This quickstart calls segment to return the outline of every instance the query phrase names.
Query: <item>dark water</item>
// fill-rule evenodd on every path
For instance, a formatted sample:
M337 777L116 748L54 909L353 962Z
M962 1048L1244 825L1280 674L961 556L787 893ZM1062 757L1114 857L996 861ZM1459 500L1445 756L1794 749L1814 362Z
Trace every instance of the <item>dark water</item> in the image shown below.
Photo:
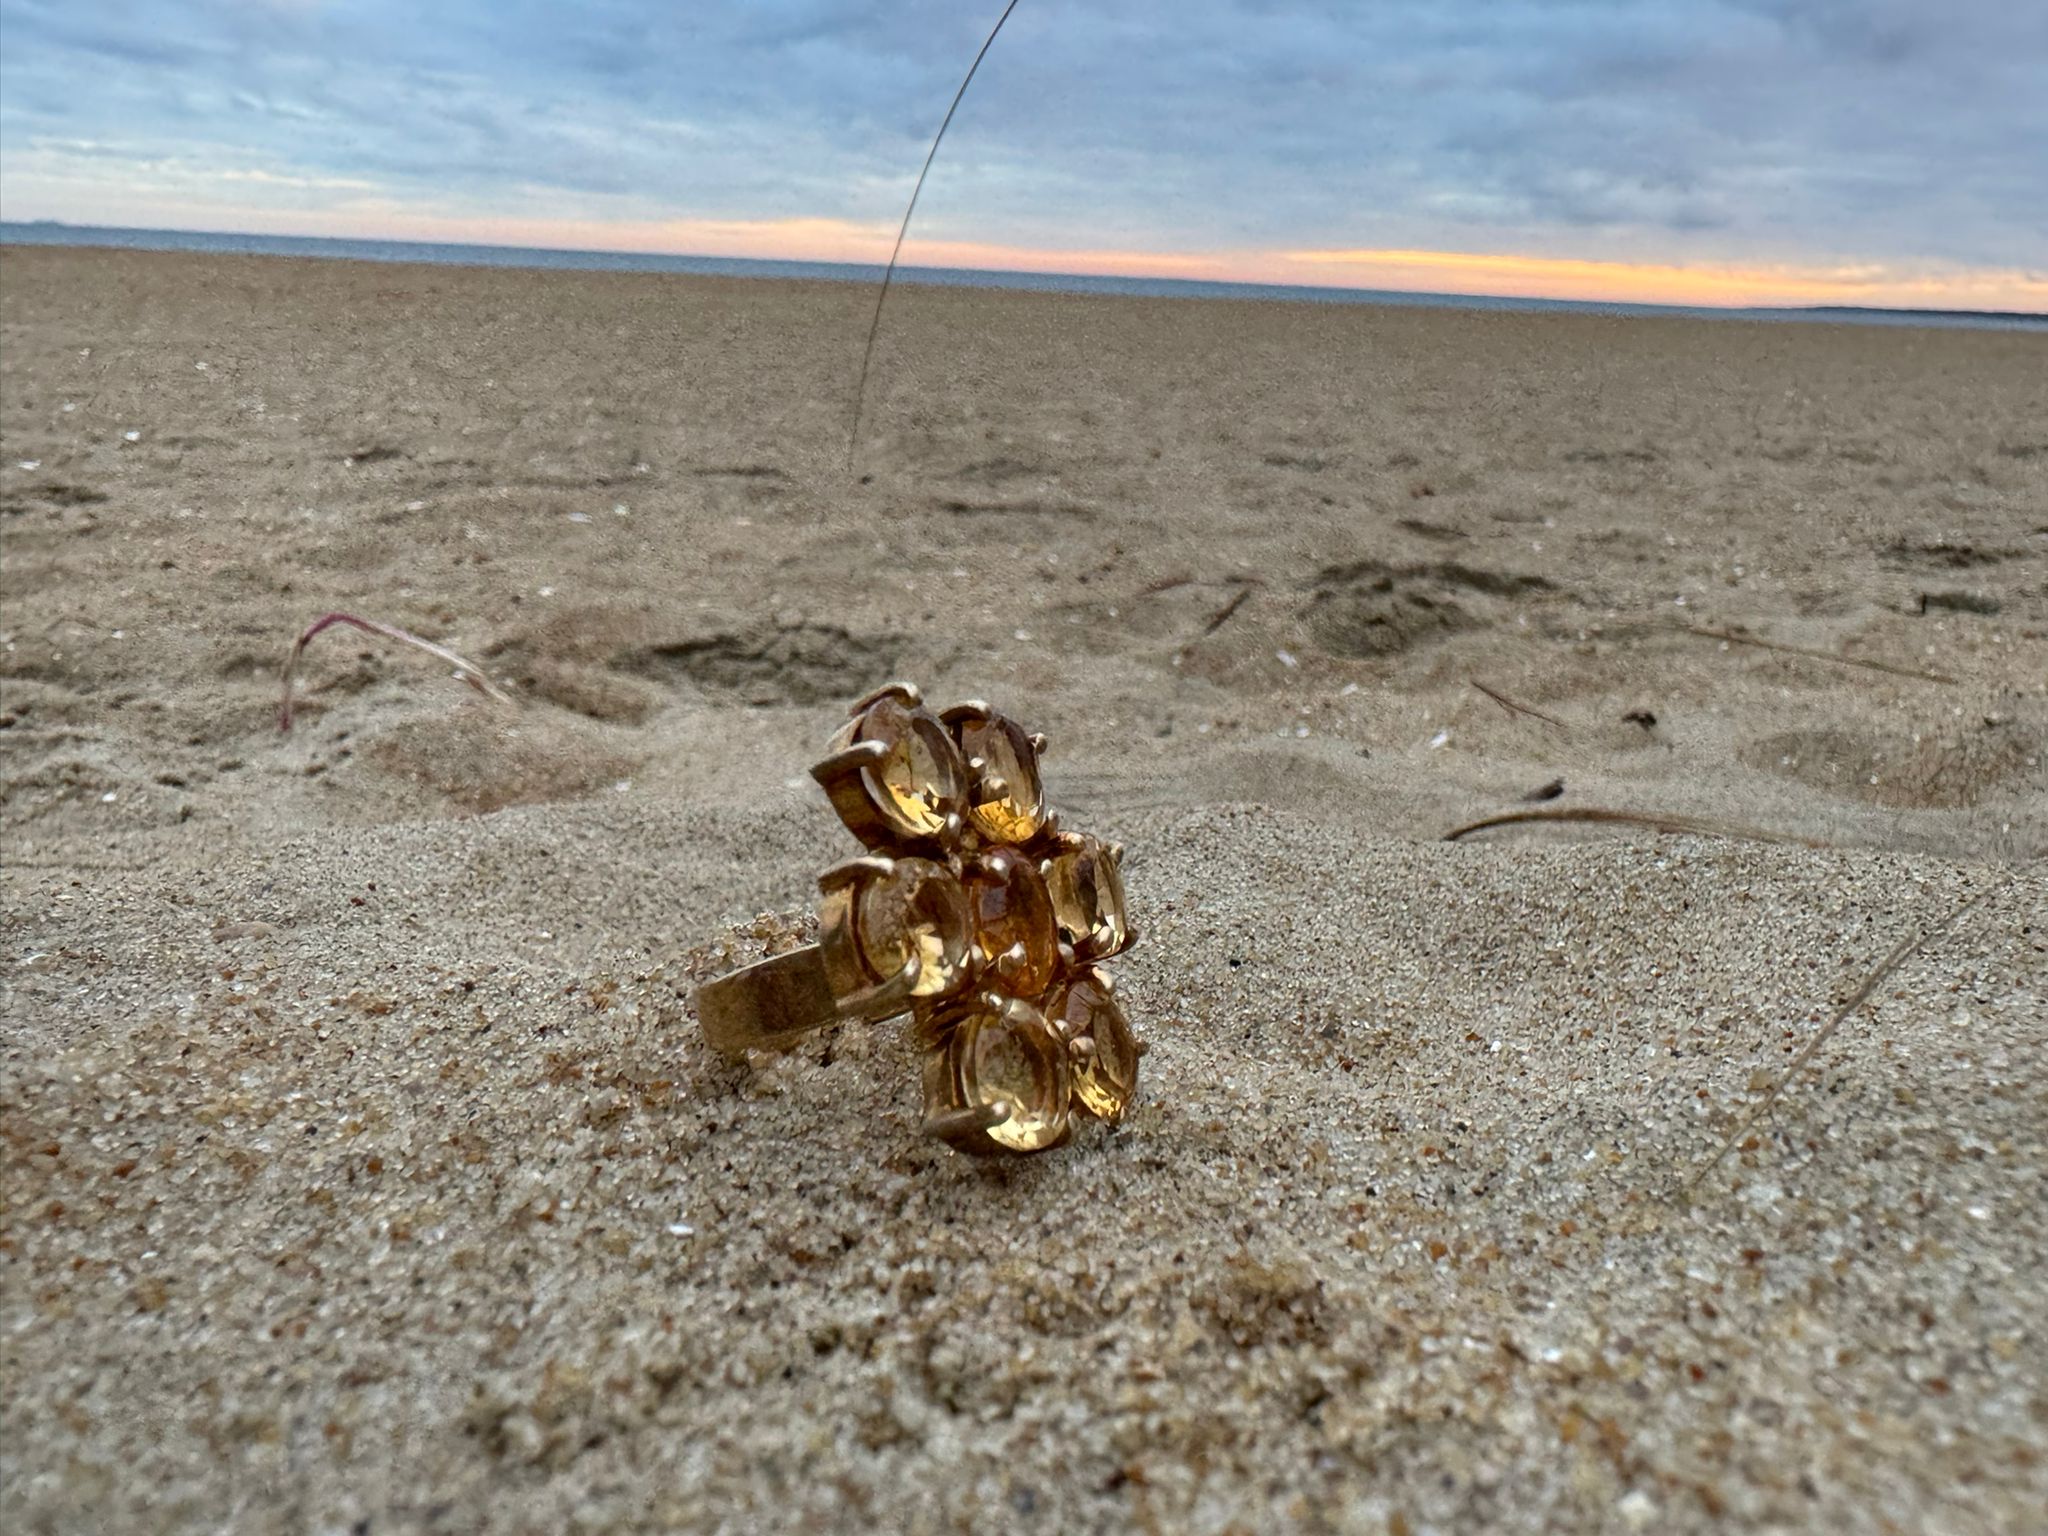
M1842 307L1732 309L1387 291L1369 289L915 267L901 267L894 280L906 284L1195 299L1219 298L1533 312L1548 311L1620 316L1689 316L1706 318L2039 330L2048 331L2048 315ZM0 244L30 244L503 267L656 272L880 283L880 265L241 234L146 230L0 221Z

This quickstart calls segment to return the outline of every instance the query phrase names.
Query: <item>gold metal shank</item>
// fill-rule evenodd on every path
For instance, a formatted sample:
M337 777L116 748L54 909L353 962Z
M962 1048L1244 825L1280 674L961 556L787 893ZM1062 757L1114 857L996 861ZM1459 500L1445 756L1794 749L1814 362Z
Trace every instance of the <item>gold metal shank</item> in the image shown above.
M730 1055L741 1055L750 1050L788 1049L808 1033L838 1018L838 1009L818 945L807 945L792 952L757 962L702 985L696 995L697 1012L705 1039L713 1048Z

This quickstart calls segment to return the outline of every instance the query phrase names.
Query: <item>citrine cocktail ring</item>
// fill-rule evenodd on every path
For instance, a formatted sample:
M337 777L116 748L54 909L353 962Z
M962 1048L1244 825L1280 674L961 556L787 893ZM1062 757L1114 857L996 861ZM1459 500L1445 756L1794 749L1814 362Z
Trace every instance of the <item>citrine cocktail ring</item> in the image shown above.
M963 1151L1034 1153L1066 1142L1076 1113L1116 1122L1131 1103L1142 1053L1102 963L1136 940L1125 913L1120 846L1060 830L1045 805L1037 759L1046 742L977 701L932 714L909 684L891 683L858 701L813 773L848 829L871 851L822 873L819 942L704 983L695 1002L706 1041L728 1054L784 1046L833 1021L913 1015L912 1036L924 1053L925 1129Z

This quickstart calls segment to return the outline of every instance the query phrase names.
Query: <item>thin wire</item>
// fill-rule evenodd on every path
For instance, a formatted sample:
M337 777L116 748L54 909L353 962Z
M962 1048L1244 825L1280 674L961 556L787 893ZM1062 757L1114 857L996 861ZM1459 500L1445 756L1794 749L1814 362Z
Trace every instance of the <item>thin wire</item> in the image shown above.
M854 404L847 456L847 468L850 473L854 466L865 389L884 306L905 239L923 186L941 142L984 57L1020 0L1010 0L987 35L958 88L935 135L909 199L884 276L867 336Z

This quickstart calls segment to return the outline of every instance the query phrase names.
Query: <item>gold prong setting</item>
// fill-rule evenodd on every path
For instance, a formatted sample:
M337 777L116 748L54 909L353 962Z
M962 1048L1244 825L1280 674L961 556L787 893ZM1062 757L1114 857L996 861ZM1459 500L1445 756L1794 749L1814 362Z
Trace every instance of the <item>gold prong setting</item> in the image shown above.
M1099 964L1129 945L1118 846L1060 830L1045 801L1038 763L1048 741L976 699L931 712L909 683L890 683L858 700L814 773L846 825L869 851L822 874L821 946L843 1017L880 1018L909 1011L914 1039L926 1057L924 1130L960 1150L977 1153L1030 1153L1062 1145L1079 1118L1120 1119L1135 1093L1138 1044Z
M977 970L972 922L964 892L951 865L918 856L895 858L871 855L847 861L821 874L820 946L842 1017L885 1018L903 1012L919 998L948 996L968 984Z
M1008 1121L1013 1116L1013 1106L1006 1100L1000 1099L960 1109L940 1111L929 1115L922 1124L925 1133L970 1151L977 1150L986 1132Z
M902 680L893 680L877 687L853 702L848 711L849 717L856 718L862 715L873 705L883 699L893 697L912 708L920 707L923 702L921 690L913 683Z
M847 860L820 873L818 882L821 892L826 894L856 886L868 879L877 877L886 878L894 871L896 860L885 856L867 855Z
M1135 1037L1108 975L1089 968L1071 977L1051 996L1046 1009L1055 1029L1065 1039L1070 1053L1075 1105L1094 1116L1113 1123L1123 1117L1135 1092L1138 1061L1144 1050Z
M929 1117L1003 1106L1008 1114L981 1128L986 1148L958 1139L951 1143L966 1150L1029 1152L1045 1150L1064 1142L1070 1134L1073 1069L1063 1040L1038 1009L1023 1000L990 992L958 1020L944 1045L944 1094L941 1105L928 1105Z
M827 756L811 770L847 826L870 849L884 853L905 850L950 851L965 824L969 781L967 767L951 734L918 700L916 690L906 684L892 684L868 697L831 741Z
M1058 834L1053 851L1040 865L1056 914L1063 941L1081 961L1090 962L1108 958L1128 948L1135 937L1128 922L1121 874L1122 844L1105 844L1086 834Z
M1037 742L1009 718L978 704L946 711L943 717L952 728L970 775L966 815L978 834L987 842L1020 846L1036 841L1044 829L1046 816Z
M873 739L856 742L830 755L812 767L811 774L822 784L829 786L833 780L875 765L887 757L888 749L885 743Z

